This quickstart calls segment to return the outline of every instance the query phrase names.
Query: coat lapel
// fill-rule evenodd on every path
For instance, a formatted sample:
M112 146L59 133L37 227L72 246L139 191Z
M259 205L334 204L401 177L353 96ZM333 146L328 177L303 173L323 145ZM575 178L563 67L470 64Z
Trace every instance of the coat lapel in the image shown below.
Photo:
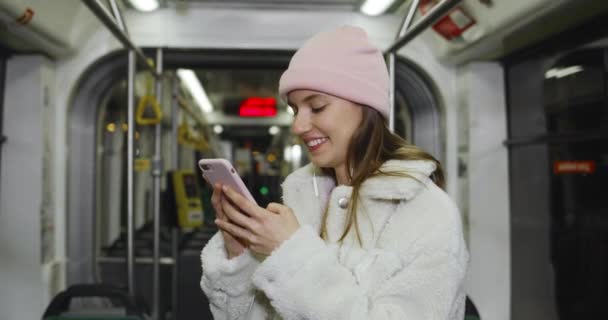
M315 230L320 231L321 221L327 203L331 192L335 185L334 178L323 175L322 171L311 164L297 170L290 174L282 185L283 191L283 200L284 204L292 209L301 224L307 224L313 226ZM315 192L315 179L318 192Z
M336 187L333 177L324 175L321 170L310 164L295 171L289 175L283 184L283 203L292 209L301 224L308 224L320 231L322 218L326 206L329 206L328 227L328 234L330 242L335 242L342 234L346 217L345 210L339 207L338 202L340 198L347 198L349 202L353 187L347 186ZM436 168L434 162L419 160L414 161L394 160L389 160L381 167L381 171L387 173L395 172L408 174L411 178L400 176L389 176L383 175L370 178L363 183L360 193L361 199L359 210L364 214L363 219L368 222L369 229L361 231L367 235L363 238L373 237L382 227L393 213L391 209L399 202L410 200L430 181L429 177ZM318 194L315 193L315 179L317 186Z
M418 160L402 161L404 160L389 160L381 167L381 171L388 174L393 173L406 174L411 177L383 175L370 178L364 182L361 188L361 196L379 200L411 200L430 180L430 175L436 170L436 164L430 161Z

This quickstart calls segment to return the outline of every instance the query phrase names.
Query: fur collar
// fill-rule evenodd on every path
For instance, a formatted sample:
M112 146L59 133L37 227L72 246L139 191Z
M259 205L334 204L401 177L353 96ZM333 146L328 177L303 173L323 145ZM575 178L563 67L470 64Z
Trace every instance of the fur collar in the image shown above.
M381 165L380 171L387 173L395 172L409 174L414 179L400 176L389 176L383 175L370 178L364 182L361 188L361 195L380 200L411 200L423 186L430 181L430 175L436 170L436 166L432 161L416 160L390 160ZM318 196L323 204L325 203L335 185L334 178L323 174L323 171L311 164L309 164L295 171L288 177L283 185L284 190L300 190L306 185L314 191L316 182ZM351 189L353 187L341 186Z
M329 210L335 213L331 215L335 223L328 221L329 225L335 226L336 234L343 229L343 221L345 217L342 210L337 209L336 201L341 198L349 199L352 193L352 187L342 185L336 187L334 178L323 174L323 171L311 164L310 164L295 171L287 177L283 185L283 203L292 209L302 224L310 224L319 232L321 225L321 220L328 204ZM429 161L416 161L390 160L383 165L380 170L387 173L394 172L405 173L415 178L382 175L367 179L361 187L360 196L364 199L391 201L404 201L411 200L430 180L429 176L436 168L435 164Z
M407 161L403 160L389 160L381 166L380 170L385 173L395 173L408 175L411 177L383 175L370 178L364 182L361 188L361 195L374 199L383 200L411 200L430 180L430 175L436 170L436 166L432 161L416 160Z

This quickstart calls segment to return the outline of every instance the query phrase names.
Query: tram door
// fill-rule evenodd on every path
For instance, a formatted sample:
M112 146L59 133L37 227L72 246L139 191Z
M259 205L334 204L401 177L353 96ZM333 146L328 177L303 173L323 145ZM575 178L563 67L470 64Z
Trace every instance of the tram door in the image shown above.
M537 51L506 64L509 102L509 147L511 183L512 279L512 319L608 319L608 192L608 79L608 48L596 41L560 49L553 47L544 52Z
M606 48L592 48L576 51L561 58L545 73L545 109L548 135L555 137L548 149L551 166L550 191L551 233L551 258L555 273L555 293L560 319L608 319L608 243L608 170L608 130L607 61L608 53Z

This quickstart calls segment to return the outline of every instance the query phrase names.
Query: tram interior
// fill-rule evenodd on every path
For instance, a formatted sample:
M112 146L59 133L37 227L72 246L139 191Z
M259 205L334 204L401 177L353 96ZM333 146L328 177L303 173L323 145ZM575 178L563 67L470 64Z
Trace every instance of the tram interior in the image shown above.
M294 51L312 34L345 24L361 26L380 49L387 50L409 31L413 36L394 51L394 131L440 159L448 176L446 190L460 207L471 259L467 281L467 320L608 319L608 204L604 195L608 181L608 2L599 0L535 0L391 1L376 13L363 11L370 1L354 0L162 0L146 1L0 0L0 280L0 319L42 319L52 300L70 286L88 284L109 285L129 293L146 317L157 319L212 319L207 300L200 288L201 249L217 231L210 201L212 190L201 176L198 159L223 157L232 163L260 206L281 201L281 182L290 172L309 163L306 149L290 129L294 111L277 94L279 78ZM442 15L425 23L430 11L449 2L457 30L441 30ZM71 303L76 310L114 309L96 299L81 299ZM413 24L399 32L411 11Z

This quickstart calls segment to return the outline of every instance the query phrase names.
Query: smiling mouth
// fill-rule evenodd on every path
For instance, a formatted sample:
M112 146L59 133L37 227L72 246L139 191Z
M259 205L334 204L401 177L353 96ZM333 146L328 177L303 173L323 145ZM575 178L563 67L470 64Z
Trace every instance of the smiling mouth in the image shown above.
M319 138L310 140L305 143L310 151L314 151L321 147L327 140L328 142L328 138L324 137L325 138Z

